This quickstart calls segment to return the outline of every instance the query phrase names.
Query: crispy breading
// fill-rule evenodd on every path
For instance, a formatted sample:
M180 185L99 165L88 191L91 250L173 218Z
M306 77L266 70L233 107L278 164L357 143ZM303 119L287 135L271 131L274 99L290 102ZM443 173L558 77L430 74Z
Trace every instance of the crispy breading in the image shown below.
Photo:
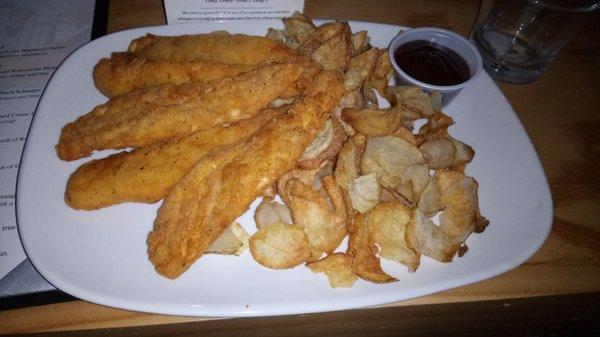
M203 61L230 64L253 65L263 62L288 61L298 55L296 51L272 39L264 37L239 34L206 34L171 36L159 36L148 34L132 41L128 50L138 56L142 56L154 59L160 59L180 62L195 61Z
M170 141L136 149L130 152L123 152L104 158L91 161L79 167L71 176L68 181L65 194L66 203L71 207L77 209L96 209L124 202L138 202L153 203L165 197L169 189L182 178L193 166L196 161L210 151L221 146L227 146L249 137L268 121L286 111L289 106L275 109L266 109L253 118L236 122L226 126L219 126L193 133L187 136Z
M170 278L176 278L189 268L191 264L204 254L207 248L229 224L247 209L255 198L293 167L302 154L305 148L322 128L331 111L338 102L343 92L342 75L337 72L323 72L316 77L301 99L297 100L287 113L272 120L246 141L226 149L220 150L201 158L186 176L172 188L158 212L153 229L148 237L148 251L150 260L160 274Z
M98 106L91 112L64 126L56 149L59 157L64 160L73 160L87 156L93 151L113 148L140 147L159 142L222 124L252 117L276 98L290 98L300 94L318 70L310 64L278 64L268 66L246 73L234 78L227 78L207 83L192 82L179 85L169 84L139 90L113 98L108 103Z
M112 53L110 58L102 58L94 68L93 75L96 88L107 97L112 97L138 89L168 83L180 84L192 81L208 81L235 76L254 69L254 65L227 64L203 61L196 61L178 62L170 60L152 59L141 56L137 56L129 52Z

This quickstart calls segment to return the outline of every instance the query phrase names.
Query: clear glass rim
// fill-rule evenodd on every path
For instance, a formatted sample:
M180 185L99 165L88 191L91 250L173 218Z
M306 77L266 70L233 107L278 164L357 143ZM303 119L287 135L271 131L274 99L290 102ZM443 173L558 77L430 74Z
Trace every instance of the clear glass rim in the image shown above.
M532 4L546 8L558 11L567 12L590 12L600 7L600 1L585 1L561 0L527 0Z

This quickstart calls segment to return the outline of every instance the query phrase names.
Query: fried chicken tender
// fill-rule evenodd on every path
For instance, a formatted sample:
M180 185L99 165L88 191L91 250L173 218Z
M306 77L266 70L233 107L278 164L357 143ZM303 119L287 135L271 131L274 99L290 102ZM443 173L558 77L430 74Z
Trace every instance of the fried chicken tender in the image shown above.
M156 59L168 60L180 62L195 61L203 61L229 64L254 65L267 61L288 61L298 55L296 51L274 40L264 37L239 34L213 34L207 34L172 36L159 36L148 34L132 41L128 50L136 55Z
M113 98L107 103L97 107L89 113L64 126L56 149L59 157L63 160L75 160L89 155L93 150L116 149L130 147L140 147L167 140L175 137L184 136L196 131L231 122L252 117L276 98L291 98L299 95L319 70L314 65L294 63L271 65L246 73L234 78L227 78L207 83L199 82L192 82L179 85L169 84L139 90Z
M178 62L169 60L153 59L145 57L138 57L128 52L118 52L112 54L110 58L103 58L94 68L93 75L95 86L101 93L108 97L112 97L139 89L167 83L180 84L193 81L208 81L236 76L240 74L255 69L254 65L229 64L201 61Z
M285 106L275 109L266 109L253 118L236 122L226 126L219 126L193 133L187 136L170 141L136 149L130 152L122 152L100 159L91 161L79 167L68 180L65 195L65 201L71 208L91 210L125 202L136 202L153 203L164 198L171 187L184 177L198 159L210 151L219 147L233 144L250 136L271 119L287 111L290 106Z
M318 75L302 97L294 103L289 112L268 122L263 128L245 141L234 146L211 153L201 158L184 178L173 187L160 208L152 230L147 239L149 258L159 273L169 278L176 278L189 268L191 264L203 255L208 247L228 225L247 209L255 198L294 167L304 150L323 127L330 112L338 103L343 91L343 78L340 72L323 72Z

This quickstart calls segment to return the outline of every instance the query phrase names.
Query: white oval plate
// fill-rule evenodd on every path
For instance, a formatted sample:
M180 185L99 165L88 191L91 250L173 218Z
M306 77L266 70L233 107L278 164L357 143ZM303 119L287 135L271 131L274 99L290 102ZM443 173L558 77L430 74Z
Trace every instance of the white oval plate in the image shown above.
M510 105L487 74L483 73L444 110L457 122L450 130L454 136L476 148L476 156L466 172L478 179L481 210L491 223L484 233L468 238L469 253L449 264L443 264L424 257L418 272L411 274L401 265L383 260L383 268L400 280L394 284L375 284L360 280L351 289L331 289L324 274L315 274L303 266L281 271L267 269L254 262L247 251L241 257L206 255L175 281L157 275L147 258L145 241L160 203L149 205L128 203L96 211L76 211L66 206L63 197L66 182L70 174L90 157L73 162L60 161L54 151L62 126L107 100L94 87L91 74L94 64L114 51L125 50L131 40L147 33L170 35L212 32L216 29L263 36L269 27L281 27L280 21L207 23L140 28L111 34L91 42L71 54L56 71L41 98L27 138L18 178L17 211L19 230L26 253L37 270L53 285L65 292L85 300L117 308L164 314L199 316L259 316L319 312L363 307L393 302L430 294L490 278L516 267L528 259L544 242L551 228L552 206L548 184L536 153L524 129ZM370 23L350 22L353 31L368 30L373 45L385 48L402 27ZM254 225L251 210L239 218L240 223L252 233ZM93 158L105 157L110 151L93 154Z

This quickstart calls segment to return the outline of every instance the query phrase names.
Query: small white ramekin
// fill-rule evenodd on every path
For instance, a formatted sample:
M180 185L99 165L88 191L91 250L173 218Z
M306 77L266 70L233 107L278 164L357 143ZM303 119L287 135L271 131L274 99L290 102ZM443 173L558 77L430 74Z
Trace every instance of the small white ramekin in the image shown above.
M427 92L432 92L436 91L442 94L442 105L445 106L450 103L455 96L465 87L469 85L482 71L482 61L481 56L475 46L469 41L463 37L453 32L438 28L424 27L411 29L402 32L393 39L390 44L388 50L390 60L394 68L394 75L397 85L405 85L418 86ZM468 66L471 74L470 79L460 84L449 86L441 86L425 83L411 77L401 69L394 58L394 54L398 47L404 44L416 40L424 40L441 45L454 51L464 59Z

